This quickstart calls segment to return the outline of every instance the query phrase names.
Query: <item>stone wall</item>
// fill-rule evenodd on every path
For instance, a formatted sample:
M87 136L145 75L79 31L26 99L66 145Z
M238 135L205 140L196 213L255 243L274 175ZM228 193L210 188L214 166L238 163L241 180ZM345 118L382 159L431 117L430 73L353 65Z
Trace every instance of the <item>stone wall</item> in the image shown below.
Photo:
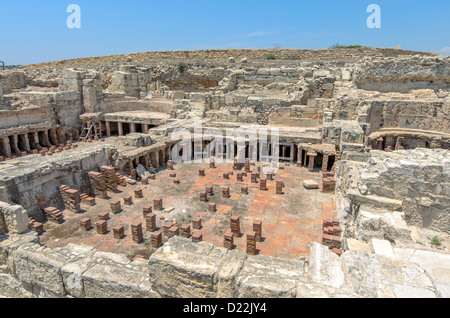
M19 237L12 237L6 246L6 242L0 242L0 283L2 287L0 294L11 297L32 297L59 298L63 297L90 298L153 298L159 296L152 290L145 261L140 259L132 262L122 255L101 252L89 247L70 244L63 248L48 249L41 245L37 236L33 232Z
M15 205L11 205L4 202L0 202L0 234L7 232L10 234L19 234L23 233L28 230L28 217L26 211L21 206Z
M91 70L79 69L64 69L62 79L62 84L60 87L61 92L68 91L75 91L78 95L78 99L81 103L81 108L90 113L97 111L96 106L98 101L101 97L102 93L102 84L99 72Z
M0 110L0 129L17 128L17 127L35 124L42 124L46 123L51 122L52 117L53 113L49 107L27 107L27 108L16 110Z
M137 111L159 112L163 113L170 114L174 108L174 102L167 100L146 100L128 99L123 100L107 100L99 103L98 110L103 113L110 113L128 111L128 112Z
M450 158L447 150L439 149L417 149L389 152L372 150L362 161L344 160L338 164L337 179L337 205L342 209L348 211L352 210L348 206L349 202L366 209L371 210L375 208L387 211L401 211L405 213L405 218L408 225L440 231L450 231L450 214L448 210L450 194Z
M8 231L8 230L5 218L3 211L0 210L0 235L3 235L7 233Z
M98 166L110 164L111 157L116 151L116 147L94 144L90 147L86 147L69 150L62 153L56 153L52 156L43 157L36 162L36 155L22 158L21 163L16 163L12 161L4 164L0 169L0 201L13 202L22 206L26 209L29 215L40 212L38 201L39 198L44 198L49 205L57 206L61 205L58 189L59 186L63 184L81 189L82 186L89 185L86 176L89 171L96 170Z
M361 63L355 66L353 77L359 88L370 90L376 90L382 92L406 92L412 89L423 89L430 88L436 90L450 88L450 69L449 62L450 58L446 56L433 57L419 56L410 56L401 58L384 58L366 59Z
M395 261L363 251L349 250L340 258L326 247L312 242L310 255L305 258L288 260L265 256L248 256L240 250L229 251L204 242L196 244L185 238L174 237L152 255L149 261L138 259L132 262L120 255L100 252L90 247L70 244L63 248L48 249L40 245L37 235L30 233L0 243L0 295L15 297L138 298L173 297L218 298L268 298L353 297L404 297L410 295L420 295L424 297L437 297L441 295L430 276L420 265L399 260Z
M26 85L25 73L21 71L3 71L1 72L0 73L0 82L3 89L3 93L6 94L11 93L13 90L18 89L24 88Z

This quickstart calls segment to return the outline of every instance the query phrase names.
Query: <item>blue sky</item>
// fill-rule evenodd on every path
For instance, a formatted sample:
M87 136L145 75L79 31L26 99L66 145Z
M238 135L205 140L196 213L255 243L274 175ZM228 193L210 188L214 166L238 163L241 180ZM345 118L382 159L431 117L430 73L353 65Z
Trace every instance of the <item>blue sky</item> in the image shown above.
M349 45L356 44L377 47L395 47L399 45L404 49L427 51L450 55L450 0L409 1L403 0L297 0L293 1L273 0L239 0L216 1L192 0L188 1L138 0L119 1L93 0L28 0L12 1L2 1L0 12L0 59L9 64L28 64L62 59L152 51L241 48L273 48L277 45L283 48L309 48L314 49L327 48L336 43ZM365 23L370 14L365 11L371 3L381 6L381 29L369 29ZM81 7L81 29L69 29L65 23L70 14L65 10L72 3Z

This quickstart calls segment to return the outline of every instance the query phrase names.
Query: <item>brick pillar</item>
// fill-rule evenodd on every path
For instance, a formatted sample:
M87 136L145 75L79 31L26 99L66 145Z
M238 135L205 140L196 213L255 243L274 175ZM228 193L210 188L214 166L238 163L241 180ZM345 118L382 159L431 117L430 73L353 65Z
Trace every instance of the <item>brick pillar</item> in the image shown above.
M130 133L135 133L136 131L136 124L134 123L129 123L130 129Z
M25 146L25 151L29 153L31 153L30 142L29 144L28 134L24 134L20 135L20 137L21 138L23 143Z
M164 164L166 161L166 149L165 147L162 151L162 159L164 161L160 164Z
M113 228L113 234L115 239L122 239L124 236L124 226L117 226Z
M323 157L322 168L322 172L326 172L328 169L329 155L324 155Z
M247 254L251 255L255 255L256 251L256 233L252 232L247 234L247 241L246 248Z
M277 181L276 184L276 194L283 194L283 190L284 186L285 186L283 181Z
M313 155L310 154L309 156L309 160L308 169L311 173L314 169L314 163L316 155L315 154Z
M2 140L3 147L5 154L6 157L11 157L12 155L11 151L10 142L8 136L4 136Z
M59 143L62 144L63 144L65 140L63 131L61 127L60 127L56 129L57 137Z
M107 138L108 137L112 136L111 135L111 123L109 121L105 121L106 131Z
M201 229L202 227L202 221L201 217L196 217L192 220L193 228L196 229Z
M161 210L163 208L163 204L162 199L157 199L153 200L153 209L155 212Z
M42 150L42 148L39 141L39 137L38 132L32 132L32 137L34 145L35 148L39 150Z
M142 133L147 134L149 130L149 124L144 124L142 125L143 129L142 127L143 131L144 132Z
M160 151L156 151L155 156L155 168L159 168L160 167L159 152Z
M152 247L157 248L161 246L162 244L162 233L159 231L151 234L151 243Z
M300 167L303 165L302 149L302 147L298 146L297 159L297 166Z
M383 150L383 143L384 139L385 138L381 137L377 139L377 150Z
M224 236L224 247L230 250L233 249L234 245L234 234L231 232L226 232Z
M18 147L18 137L17 135L13 135L11 139L12 139L11 149L14 154L19 155L21 154L21 152Z
M136 222L132 224L131 223L131 228L132 238L134 242L139 243L143 240L143 234L142 223Z
M284 158L286 157L286 146L284 145L282 145L282 152L281 157Z
M257 242L261 242L262 238L262 222L260 221L254 221L253 224L253 231L254 231L256 235L255 237Z
M121 122L119 122L117 123L118 127L118 132L119 136L123 136L124 135L123 128L123 123Z
M245 159L245 172L250 172L251 170L250 164L250 160L249 159Z
M235 234L238 238L239 237L241 233L240 224L240 217L238 216L234 216L230 218L230 222L231 232Z
M101 221L96 222L96 229L97 233L102 235L106 234L107 230L107 221L103 220L99 220Z
M402 148L404 137L398 137L396 141L395 148L395 150L399 150L400 148L401 146Z
M185 224L180 227L180 234L182 237L189 238L191 233L191 228L189 224Z
M51 130L50 128L49 134L52 140L55 144L55 145L59 145L60 143L58 142L58 138L56 130L56 128L52 128Z
M265 191L267 190L267 183L266 179L260 179L260 190Z
M49 134L48 130L45 130L44 133L45 143L48 148L49 148L53 145L50 142L49 138Z

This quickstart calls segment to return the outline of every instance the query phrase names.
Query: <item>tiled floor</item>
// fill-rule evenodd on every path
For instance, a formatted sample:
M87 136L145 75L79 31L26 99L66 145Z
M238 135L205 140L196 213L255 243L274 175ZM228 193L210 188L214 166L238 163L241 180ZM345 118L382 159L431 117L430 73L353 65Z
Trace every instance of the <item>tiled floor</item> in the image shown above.
M77 215L64 210L66 222L62 224L45 223L45 231L40 240L49 247L61 246L72 243L89 245L103 251L122 253L129 255L142 254L149 256L152 250L147 248L147 243L136 244L131 239L130 224L138 219L144 224L144 239L149 240L150 232L145 231L145 221L142 215L142 207L151 203L153 199L163 198L163 208L173 207L173 212L156 211L157 225L160 229L165 222L173 220L178 226L189 223L195 215L202 216L203 224L202 231L204 240L223 247L223 235L230 230L229 218L233 215L240 215L242 236L235 238L236 249L245 250L246 242L245 232L252 231L252 223L256 220L262 221L263 242L257 242L257 253L286 258L295 258L309 254L309 244L314 241L320 242L322 233L322 219L333 218L335 209L333 195L321 193L317 190L306 190L301 183L306 179L318 179L319 172L310 172L306 169L291 165L279 170L273 181L267 181L268 191L259 191L259 184L251 183L250 173L241 183L236 181L236 172L227 180L223 178L223 173L232 171L232 165L222 164L213 169L209 169L207 164L183 164L174 166L178 177L181 181L181 185L175 185L169 176L170 171L162 170L158 173L156 180L150 180L150 185L138 185L119 187L120 193L109 193L111 198L107 200L96 198L97 204L91 207L81 205L85 212ZM137 187L143 187L144 198L140 199L133 198L133 206L122 205L123 211L116 215L110 214L111 218L108 222L109 233L102 235L96 234L95 228L86 233L80 229L79 222L82 218L90 217L94 226L100 212L109 211L109 201L122 198L127 195L132 195ZM205 186L214 186L214 195L209 197L209 202L200 202L199 192L205 191ZM121 240L114 239L112 229L115 225L124 225L126 237ZM282 195L275 194L275 185L277 180L283 180L286 186ZM221 187L230 186L231 194L229 198L223 198ZM217 204L217 212L208 212L208 205L212 202ZM241 184L249 185L249 194L241 194ZM198 177L198 169L205 169L206 177ZM257 166L251 166L256 172Z

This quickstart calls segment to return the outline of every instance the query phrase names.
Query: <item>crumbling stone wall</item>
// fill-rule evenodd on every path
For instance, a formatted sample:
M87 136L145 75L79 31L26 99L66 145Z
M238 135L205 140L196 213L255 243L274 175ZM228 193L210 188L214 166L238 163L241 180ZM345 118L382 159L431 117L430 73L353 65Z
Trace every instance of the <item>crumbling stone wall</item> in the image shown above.
M3 211L0 210L0 235L2 235L6 234L8 230L5 219Z
M88 185L87 172L95 170L102 165L109 164L111 156L116 152L116 148L112 146L94 144L92 147L74 150L46 157L38 162L32 156L23 158L21 163L29 161L19 169L13 164L9 163L3 166L0 171L2 177L0 181L0 200L7 202L13 202L22 206L26 209L29 215L40 213L40 208L38 202L38 198L44 198L46 203L58 206L61 204L59 194L58 187L63 184L77 188Z
M4 202L0 202L0 234L3 234L7 232L11 234L19 234L23 233L28 230L28 217L26 211L21 206L15 205L11 205Z
M365 59L363 62L356 65L354 71L354 79L359 88L384 92L406 92L412 89L423 89L430 88L436 90L450 88L450 74L449 57L445 56L434 57L424 56L410 56L401 58L379 58Z
M3 88L3 93L6 94L11 93L13 90L18 89L24 88L26 86L25 73L21 71L4 71L0 73L0 79L1 85Z
M41 297L112 298L120 297L143 298L168 297L236 297L260 298L361 297L403 297L408 294L419 294L423 297L440 297L439 291L430 277L419 265L398 260L394 261L363 251L350 250L339 257L326 247L312 242L310 257L290 260L264 256L248 257L241 251L229 251L204 242L195 244L184 238L174 237L154 253L149 260L138 259L132 262L122 255L100 252L90 247L70 244L63 248L48 249L40 245L36 233L30 233L0 243L0 294L12 297Z
M79 69L64 69L63 73L62 84L60 88L61 92L70 91L76 91L81 104L82 109L89 113L96 112L96 106L98 101L101 97L102 91L102 86L100 74L99 72L91 70Z
M344 160L338 164L337 179L337 201L341 208L349 212L352 208L348 206L349 202L360 207L379 208L385 211L401 211L405 213L405 218L408 225L431 229L438 231L450 231L450 216L448 208L450 204L450 171L449 167L450 157L447 150L441 149L416 149L414 150L404 150L392 152L376 151L371 151L362 161Z

